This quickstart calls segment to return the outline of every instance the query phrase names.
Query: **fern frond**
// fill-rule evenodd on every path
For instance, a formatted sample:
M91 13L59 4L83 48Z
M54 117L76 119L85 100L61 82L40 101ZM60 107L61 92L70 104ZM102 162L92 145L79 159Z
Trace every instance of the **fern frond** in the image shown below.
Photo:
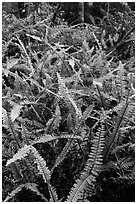
M2 112L3 126L7 129L9 129L10 125L9 121L9 117L6 110L3 108L2 107Z
M41 194L37 188L37 185L34 183L25 183L27 184L22 184L20 185L8 195L4 201L5 202L9 201L11 199L16 196L17 192L18 193L24 188L31 190L33 192L34 192L39 196L45 201L47 202L47 199L42 195L44 194Z
M26 145L18 151L13 157L12 159L9 159L6 165L6 166L18 160L20 160L27 156L30 153L32 153L34 157L34 162L37 166L38 170L38 173L41 174L46 184L47 182L48 186L49 192L50 193L52 200L57 201L57 195L54 188L50 185L50 181L51 175L49 170L46 164L46 162L34 147L30 145Z
M46 132L47 132L51 129L52 130L56 130L59 126L61 119L61 113L59 105L57 105L55 111L55 115L52 117L54 118L52 118L47 122L46 127Z
M26 144L23 148L19 149L17 153L12 157L14 158L9 159L7 162L6 166L7 166L12 163L18 161L16 160L20 160L27 156L30 152L34 155L35 159L35 163L37 164L37 168L38 168L40 174L42 174L43 178L46 182L48 181L49 183L50 179L50 172L47 167L46 164L46 163L42 157L40 156L38 152L33 146L29 145L27 146Z
M83 175L81 175L80 179L78 179L71 190L70 195L67 200L67 202L75 202L80 200L81 201L83 197L84 191L89 188L88 187L90 184L90 186L93 185L93 184L95 180L94 176L92 175L88 175L87 177L84 173Z
M72 134L62 134L58 136L51 135L47 134L44 134L44 135L39 138L41 139L36 140L31 143L32 145L40 143L44 143L49 142L53 140L57 140L65 138L63 139L71 139L71 138L74 139L77 139L82 140L82 137L78 136L75 136L72 138L72 136Z
M36 149L32 146L32 151L35 158L36 159L35 162L37 165L37 169L38 167L39 174L41 174L45 182L46 183L48 184L49 194L50 192L51 199L51 201L52 199L55 203L58 199L55 189L51 186L50 181L51 175L49 170L47 166L46 167L46 162L40 155Z
M20 192L24 186L24 184L23 184L19 186L8 195L4 201L5 202L6 202L13 198L16 194Z
M2 114L3 126L5 127L15 140L19 148L20 148L20 144L16 134L15 128L13 122L12 122L10 117L7 111L3 108L2 109Z
M121 95L121 99L123 97L124 85L124 79L123 81L124 77L124 63L123 65L121 61L119 61L119 67L118 65L119 69L119 70L118 74L120 82L120 86L121 90L120 89Z
M123 169L127 170L132 167L135 166L135 161L126 161L120 165Z
M35 129L33 128L37 129L35 128L40 129L41 128L42 129L45 127L40 123L34 120L30 120L26 118L24 119L20 117L18 117L17 120L22 124L25 126L26 126L30 129Z
M68 139L72 139L76 140L76 139L80 140L84 140L83 139L81 136L69 134L62 134L56 137L58 139L63 139L61 138Z
M37 165L38 171L39 169L39 174L41 174L42 175L45 182L45 183L49 183L51 177L50 172L47 166L46 167L46 162L38 152L32 145L31 148L33 154L35 158L35 161L34 161Z
M40 137L41 138L32 142L32 145L40 143L44 143L57 139L56 137L48 134L44 134L44 135Z
M57 71L57 75L59 87L59 92L61 97L68 100L69 95L69 91L66 86L64 81L61 77L59 73Z
M50 202L57 202L58 200L58 198L55 188L49 184L48 186L50 194L51 195Z
M44 195L40 193L38 189L36 184L34 183L26 183L24 187L27 189L32 190L30 191L34 192L39 196L45 201L47 202L47 199L43 196Z
M16 160L20 160L27 156L30 152L31 150L31 145L27 145L29 146L25 145L23 148L19 149L17 153L13 155L13 157L7 161L7 162L6 166L10 165L12 163L18 161Z
M81 111L80 111L72 97L70 95L68 88L66 86L64 81L61 77L57 71L57 75L59 87L59 92L62 98L65 100L69 103L71 103L76 113L76 115L80 117L81 119L82 115Z
M90 153L89 158L86 163L85 167L80 177L80 179L78 179L72 188L69 196L68 197L67 202L74 202L78 201L82 199L84 193L87 193L89 189L91 190L93 189L95 180L101 168L103 157L102 153L104 146L104 128L102 124L102 128L101 128L99 133L94 137L93 144L91 148L91 152Z
M135 168L135 158L133 157L134 158L128 157L127 158L123 158L119 160L119 164L120 168L127 170L125 171L131 170L132 167L132 171L134 166Z

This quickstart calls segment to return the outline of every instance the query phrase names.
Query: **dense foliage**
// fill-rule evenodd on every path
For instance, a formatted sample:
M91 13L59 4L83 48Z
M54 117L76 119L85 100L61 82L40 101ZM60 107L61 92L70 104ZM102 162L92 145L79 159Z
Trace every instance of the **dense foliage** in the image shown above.
M134 32L135 22L134 3L70 3L25 3L21 4L5 2L3 5L2 66L2 145L3 201L18 202L60 202L88 201L93 202L133 202L135 198L135 76L135 51Z

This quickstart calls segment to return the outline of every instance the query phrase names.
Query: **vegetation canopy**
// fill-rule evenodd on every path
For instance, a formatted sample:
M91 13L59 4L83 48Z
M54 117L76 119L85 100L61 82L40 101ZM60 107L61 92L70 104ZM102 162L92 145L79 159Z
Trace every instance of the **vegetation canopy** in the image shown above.
M2 181L3 189L2 194L4 202L127 202L135 202L135 37L135 2L113 2L2 2L2 9L2 132Z

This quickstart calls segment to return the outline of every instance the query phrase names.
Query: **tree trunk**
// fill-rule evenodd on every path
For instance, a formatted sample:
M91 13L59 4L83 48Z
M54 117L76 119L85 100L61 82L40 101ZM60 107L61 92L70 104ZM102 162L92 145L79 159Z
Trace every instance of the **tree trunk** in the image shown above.
M79 8L78 9L80 22L83 23L84 23L84 2L79 2Z

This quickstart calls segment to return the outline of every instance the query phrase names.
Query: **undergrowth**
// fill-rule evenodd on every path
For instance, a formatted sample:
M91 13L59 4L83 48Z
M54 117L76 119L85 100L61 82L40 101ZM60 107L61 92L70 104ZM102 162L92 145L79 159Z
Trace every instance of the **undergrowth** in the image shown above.
M28 18L22 19L18 19L13 15L10 16L3 11L3 53L2 86L3 90L2 103L2 144L3 158L2 162L3 166L3 201L17 202L34 201L54 202L95 201L103 202L112 201L134 201L134 182L135 166L134 162L135 144L135 95L134 22L133 15L124 13L125 19L120 12L119 17L110 15L107 13L102 25L79 24L70 26L62 22L58 25L50 27L50 16L45 16L45 19L35 16L35 23L32 24L31 14ZM126 34L121 37L119 33L120 25L126 30ZM125 195L130 193L130 197Z

